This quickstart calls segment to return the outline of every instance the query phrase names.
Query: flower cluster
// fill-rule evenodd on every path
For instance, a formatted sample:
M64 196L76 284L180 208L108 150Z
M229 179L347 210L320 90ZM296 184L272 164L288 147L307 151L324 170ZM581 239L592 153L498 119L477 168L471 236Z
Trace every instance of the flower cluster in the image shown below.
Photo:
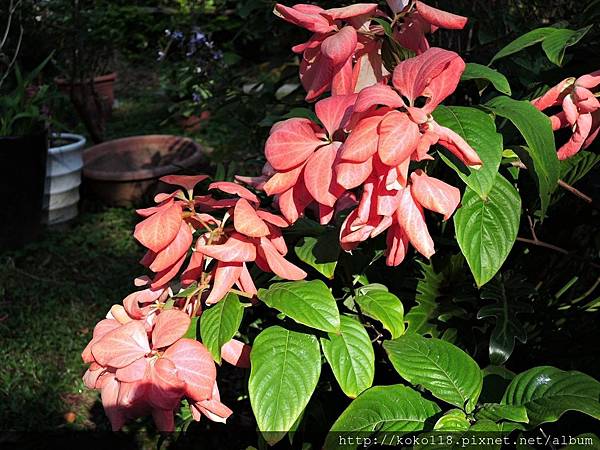
M434 254L434 246L425 222L424 208L439 213L447 220L461 201L458 189L429 176L421 169L411 170L411 163L431 159L430 148L437 143L446 148L467 166L478 168L482 163L478 155L460 135L436 122L430 113L455 90L466 65L457 53L437 48L430 48L424 36L440 27L463 28L466 22L465 18L441 11L418 2L394 2L390 5L396 15L394 32L400 43L418 55L398 63L391 74L386 72L381 59L382 32L370 21L378 12L375 3L325 10L312 5L276 6L276 12L286 20L314 32L311 40L293 50L303 52L300 75L310 101L331 90L331 96L315 103L315 112L320 124L305 118L294 118L275 124L265 145L266 166L258 179L244 180L274 196L281 212L291 223L313 206L322 224L328 223L339 210L354 207L345 220L340 233L341 247L349 251L365 240L387 231L387 264L396 266L404 259L409 243L427 258ZM360 82L363 56L369 61L371 74Z
M600 86L600 70L577 78L572 77L564 80L533 101L533 105L541 111L551 108L560 106L563 110L550 117L554 131L569 127L572 131L571 136L566 143L558 149L558 159L563 160L569 158L581 150L587 148L596 138L600 130L600 102L592 90Z
M381 53L384 33L382 26L372 20L375 16L384 16L375 3L364 3L340 8L324 9L314 5L298 4L292 7L276 4L275 13L287 21L314 33L309 40L292 48L294 52L302 55L300 66L300 80L307 92L306 100L310 102L329 90L334 95L351 94L384 79L389 73L384 67ZM405 48L420 53L430 48L425 35L434 32L437 28L460 29L466 25L466 18L445 12L427 5L419 1L389 0L390 7L400 20L395 20L394 37Z
M202 414L213 420L224 422L231 412L220 400L216 379L216 368L212 356L202 343L184 337L190 328L191 318L201 315L203 306L221 301L236 285L238 294L253 298L257 291L247 266L254 261L264 272L272 272L285 279L296 280L306 277L306 273L285 259L287 248L280 229L289 225L283 217L259 208L259 198L243 186L229 182L214 182L207 188L216 195L193 196L194 187L208 177L200 176L168 176L161 179L164 183L176 185L181 188L170 194L156 195L157 206L137 211L144 219L135 228L134 237L148 249L141 261L155 276L136 278L135 285L144 288L127 296L121 305L114 305L106 317L95 327L92 339L82 354L83 360L91 365L83 378L87 387L101 391L103 405L114 430L120 429L127 420L151 413L160 431L174 430L174 414L183 399L188 399L194 419L199 420ZM249 367L249 346L234 339L224 345L221 351L224 360L239 367ZM223 219L213 217L219 210ZM185 292L185 296L177 297L179 291Z

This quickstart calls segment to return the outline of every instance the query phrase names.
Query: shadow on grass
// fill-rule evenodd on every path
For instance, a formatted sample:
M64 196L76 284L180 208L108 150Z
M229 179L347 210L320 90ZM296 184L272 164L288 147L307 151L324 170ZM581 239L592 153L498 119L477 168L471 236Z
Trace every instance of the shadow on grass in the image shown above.
M67 229L49 231L37 241L18 251L0 255L0 340L3 344L0 348L0 415L1 431L54 430L67 426L83 429L109 429L103 415L93 413L97 394L86 389L80 379L85 369L80 356L82 350L91 337L93 327L106 313L112 304L120 302L133 288L132 280L139 272L138 260L141 252L131 235L135 221L134 211L126 209L102 209L83 215Z

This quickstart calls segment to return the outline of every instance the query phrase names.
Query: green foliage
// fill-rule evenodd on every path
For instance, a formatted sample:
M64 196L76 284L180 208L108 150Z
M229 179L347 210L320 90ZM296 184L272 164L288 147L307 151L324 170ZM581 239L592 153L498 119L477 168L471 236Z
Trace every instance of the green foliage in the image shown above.
M260 430L268 443L273 444L281 440L294 424L306 406L317 384L321 369L321 358L317 339L313 336L288 330L278 326L273 326L262 331L255 340L251 354L251 372L248 387L251 405Z
M350 398L354 398L372 385L375 371L373 347L369 336L360 321L347 316L341 315L341 325L339 334L329 333L328 338L321 338L321 345L325 357L332 369L338 383L345 394Z
M406 380L415 385L420 385L431 392L435 397L463 409L468 413L473 411L482 388L482 374L476 362L467 354L452 344L435 338L425 338L421 336L408 333L397 339L384 342L384 347L396 371Z
M478 193L482 199L486 199L494 184L502 156L503 144L502 135L496 132L496 128L493 119L483 111L474 108L455 106L451 107L439 106L434 113L434 117L437 122L453 130L466 140L478 154L482 161L482 167L478 169L466 167L454 157L441 154L442 159L452 168L453 168L469 188Z
M566 412L570 410L580 411L600 420L600 383L589 376L577 371L565 371L549 366L543 366L530 369L516 376L509 385L502 400L503 404L515 406L523 406L527 411L530 426L534 426L548 422L556 421Z
M316 237L307 236L295 246L294 250L299 259L308 264L324 276L329 279L333 278L340 251L339 243L336 232L328 232Z
M405 329L404 322L404 310L401 301L394 294L382 289L371 288L371 284L358 289L358 294L354 297L354 301L358 304L363 314L381 322L391 334L393 340L403 334Z
M524 161L530 172L536 181L538 187L541 206L542 217L544 216L549 205L550 196L557 186L560 169L551 125L548 117L539 111L530 102L514 100L508 97L496 97L486 105L496 114L510 120L524 137L527 144L518 154Z
M454 217L457 241L479 288L493 278L506 259L516 239L519 223L521 204L521 200L517 191L501 174L497 174L493 188L486 200L482 200L475 192L467 188L462 200L462 206Z
M437 404L423 398L417 391L402 385L394 385L390 386L376 386L367 390L354 400L338 418L333 425L324 448L328 449L339 448L355 448L351 444L347 447L341 446L335 432L339 431L344 432L351 436L353 432L371 432L373 437L382 437L382 433L389 432L414 432L426 429L431 418L437 414L440 410Z
M319 280L287 282L273 284L267 289L259 289L258 298L267 305L280 311L299 323L322 331L337 333L340 329L340 315L334 298L325 284Z
M510 85L506 77L501 73L487 66L475 63L467 63L464 71L461 77L461 80L483 80L492 83L495 89L504 94L510 96L512 92L511 91Z
M242 320L244 308L236 294L229 293L226 297L202 313L200 321L200 329L202 342L208 349L217 363L221 364L221 352L222 346L233 338L239 327Z

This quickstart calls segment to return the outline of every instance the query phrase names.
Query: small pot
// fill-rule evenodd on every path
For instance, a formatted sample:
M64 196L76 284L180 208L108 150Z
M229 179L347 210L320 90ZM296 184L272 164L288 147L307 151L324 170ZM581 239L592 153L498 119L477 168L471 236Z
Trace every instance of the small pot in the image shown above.
M83 165L82 151L87 139L80 135L67 133L57 133L52 135L51 146L48 150L47 170L44 200L44 221L51 225L67 221L76 217L78 213L79 187L81 183L81 172Z
M42 207L46 170L46 165L48 142L46 129L35 134L15 137L0 137L0 168L2 169L0 187L0 196L2 203L0 210L0 250L14 249L34 240L40 232L42 227Z
M114 92L114 87L117 77L116 71L105 75L98 76L93 79L93 88L99 97L101 106L101 111L97 111L97 106L93 97L93 93L90 91L89 80L82 82L73 82L73 93L76 98L83 103L88 111L93 112L92 116L97 115L105 122L111 115L115 97ZM70 95L71 89L71 82L63 78L56 78L55 82L61 92Z
M124 138L106 142L86 149L83 154L84 166L83 172L86 186L93 194L109 205L126 206L148 204L157 192L165 188L157 181L161 176L183 172L193 172L200 169L207 161L206 156L208 152L202 147L189 138L169 135L149 135Z

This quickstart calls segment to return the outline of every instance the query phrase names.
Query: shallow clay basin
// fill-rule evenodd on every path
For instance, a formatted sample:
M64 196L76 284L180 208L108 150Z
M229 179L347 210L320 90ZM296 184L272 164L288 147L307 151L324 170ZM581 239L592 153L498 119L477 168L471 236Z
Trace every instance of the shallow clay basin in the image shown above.
M167 186L158 182L158 178L168 174L183 173L197 173L200 168L207 163L207 152L199 145L189 138L167 135L148 135L124 138L110 141L89 148L83 152L84 165L83 172L86 186L93 194L109 205L122 206L149 204L153 196Z

